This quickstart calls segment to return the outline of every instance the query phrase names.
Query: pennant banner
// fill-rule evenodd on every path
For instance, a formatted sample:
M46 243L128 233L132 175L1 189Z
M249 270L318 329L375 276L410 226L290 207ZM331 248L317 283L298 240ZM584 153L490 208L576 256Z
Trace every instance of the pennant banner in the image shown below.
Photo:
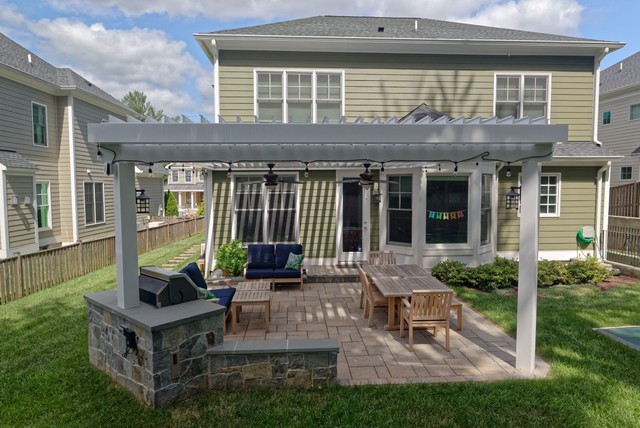
M433 220L456 220L464 218L464 210L455 211L449 212L443 212L427 210L427 218Z

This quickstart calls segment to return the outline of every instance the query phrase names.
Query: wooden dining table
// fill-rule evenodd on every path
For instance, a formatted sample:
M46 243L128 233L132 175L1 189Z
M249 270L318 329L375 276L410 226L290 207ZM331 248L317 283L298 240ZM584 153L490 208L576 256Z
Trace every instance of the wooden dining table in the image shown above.
M388 322L384 329L391 330L396 330L400 326L396 323L396 319L395 309L398 302L405 297L410 297L413 291L423 290L444 291L450 291L451 289L430 274L428 270L414 264L402 265L370 265L364 264L360 267L371 279L373 283L383 296L388 299Z

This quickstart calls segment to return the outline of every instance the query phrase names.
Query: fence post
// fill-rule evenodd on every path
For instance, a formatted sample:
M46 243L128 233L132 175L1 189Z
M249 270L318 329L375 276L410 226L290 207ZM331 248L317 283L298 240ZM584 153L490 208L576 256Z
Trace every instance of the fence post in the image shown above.
M17 287L16 292L17 297L19 298L23 296L23 292L22 263L22 257L19 251L18 253L14 253L17 255L16 264Z
M79 277L85 275L83 255L83 244L81 240L79 240L77 249L78 253L78 264L80 273Z

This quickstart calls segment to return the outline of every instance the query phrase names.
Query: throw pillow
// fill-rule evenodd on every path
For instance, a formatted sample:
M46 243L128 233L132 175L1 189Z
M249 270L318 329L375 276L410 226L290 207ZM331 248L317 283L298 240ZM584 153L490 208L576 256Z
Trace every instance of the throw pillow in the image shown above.
M302 263L303 259L303 254L299 254L299 255L292 253L290 253L288 257L287 261L285 265L285 269L295 269L295 270L299 269Z

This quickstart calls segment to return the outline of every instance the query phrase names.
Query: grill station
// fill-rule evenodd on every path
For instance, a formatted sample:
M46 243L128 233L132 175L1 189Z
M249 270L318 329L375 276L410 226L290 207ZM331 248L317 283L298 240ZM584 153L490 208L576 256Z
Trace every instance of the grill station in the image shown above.
M198 299L197 288L186 274L180 273L154 266L140 266L139 285L139 293L140 301L159 308L191 301Z

